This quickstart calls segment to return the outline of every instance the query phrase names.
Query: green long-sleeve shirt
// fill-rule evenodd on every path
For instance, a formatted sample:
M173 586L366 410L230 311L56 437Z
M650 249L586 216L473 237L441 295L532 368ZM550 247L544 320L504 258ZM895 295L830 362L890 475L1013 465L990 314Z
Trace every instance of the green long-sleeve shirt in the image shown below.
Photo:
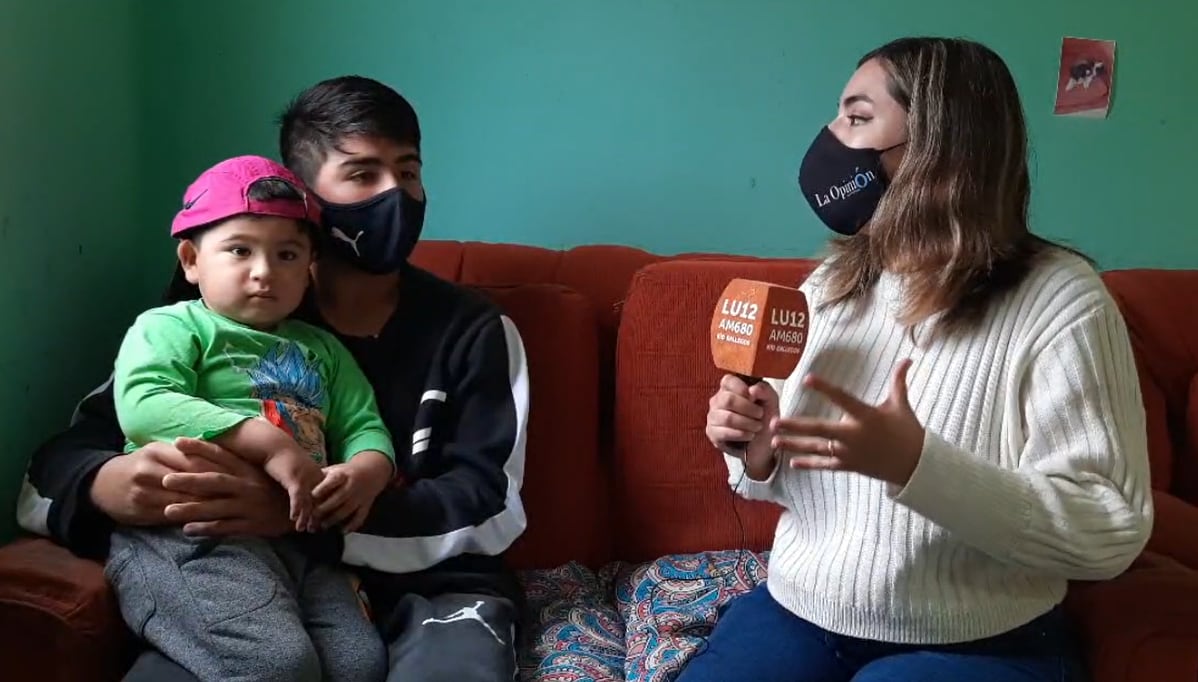
M291 435L319 464L343 462L361 451L377 450L394 459L394 445L379 412L371 385L346 348L332 334L301 321L285 320L271 332L260 331L216 314L197 300L152 309L140 315L125 336L115 364L114 389L117 414L130 450L152 441L171 441L179 437L214 439L249 418L263 417Z

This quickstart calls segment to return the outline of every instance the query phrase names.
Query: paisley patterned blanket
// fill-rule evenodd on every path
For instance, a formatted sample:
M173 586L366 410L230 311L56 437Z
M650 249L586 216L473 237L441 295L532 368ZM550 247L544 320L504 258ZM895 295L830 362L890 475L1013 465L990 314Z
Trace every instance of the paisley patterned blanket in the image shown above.
M528 612L520 654L521 681L529 682L603 682L625 680L640 682L667 682L674 679L684 663L702 647L721 609L737 596L748 591L765 580L768 554L737 550L671 555L643 564L612 563L597 572L573 563L553 569L529 571L521 575L528 595Z

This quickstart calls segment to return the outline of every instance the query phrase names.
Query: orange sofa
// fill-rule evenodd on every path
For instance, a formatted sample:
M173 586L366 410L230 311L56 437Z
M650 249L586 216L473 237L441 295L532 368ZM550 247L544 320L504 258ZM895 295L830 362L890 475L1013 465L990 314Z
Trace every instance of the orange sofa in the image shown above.
M809 273L815 262L696 254L663 257L623 246L590 246L558 251L523 246L431 241L420 244L414 260L439 275L481 289L507 311L522 332L530 363L532 404L524 491L529 528L510 553L528 588L529 608L520 659L524 680L667 679L697 646L720 604L763 579L777 508L732 499L722 461L706 443L702 428L707 399L718 378L707 349L707 330L714 301L727 280L738 275L794 285ZM1097 682L1198 682L1198 416L1198 271L1135 270L1104 273L1132 329L1148 417L1157 518L1149 548L1129 571L1113 581L1073 585L1066 603L1082 632ZM25 537L0 549L0 662L5 680L117 680L135 653L97 563L80 558L45 540Z

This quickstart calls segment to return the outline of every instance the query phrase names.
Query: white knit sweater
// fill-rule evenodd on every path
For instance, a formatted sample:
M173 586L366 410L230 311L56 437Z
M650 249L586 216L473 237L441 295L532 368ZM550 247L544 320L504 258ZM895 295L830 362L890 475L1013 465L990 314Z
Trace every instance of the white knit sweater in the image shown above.
M853 473L791 469L782 463L765 482L744 477L740 459L726 455L731 484L746 498L774 501L785 509L776 531L769 568L768 589L781 606L825 629L848 636L899 643L946 643L983 638L1020 626L1061 602L1069 579L1106 579L1121 573L1145 545L1152 523L1145 420L1135 365L1124 321L1096 272L1078 257L1062 252L1044 257L1022 285L995 303L983 323L968 337L916 346L895 318L901 302L901 280L885 274L867 299L819 311L821 268L802 285L811 305L810 339L801 361L791 379L771 382L780 394L783 415L838 416L840 411L820 395L800 388L801 377L813 372L874 405L887 399L897 363L910 356L909 397L927 436L914 474L903 489Z

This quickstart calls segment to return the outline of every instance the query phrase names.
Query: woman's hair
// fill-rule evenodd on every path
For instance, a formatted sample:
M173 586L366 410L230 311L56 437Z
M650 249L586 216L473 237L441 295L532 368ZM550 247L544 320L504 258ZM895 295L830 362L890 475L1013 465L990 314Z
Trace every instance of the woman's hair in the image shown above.
M864 55L857 66L876 58L889 75L889 93L906 110L908 140L903 158L865 231L832 241L826 283L830 304L853 300L867 293L884 269L903 275L906 301L899 320L912 327L940 313L932 334L951 334L979 321L992 300L1018 285L1031 268L1035 257L1052 244L1030 233L1028 223L1030 191L1025 120L1016 84L1004 61L989 48L968 40L918 37L895 40Z

